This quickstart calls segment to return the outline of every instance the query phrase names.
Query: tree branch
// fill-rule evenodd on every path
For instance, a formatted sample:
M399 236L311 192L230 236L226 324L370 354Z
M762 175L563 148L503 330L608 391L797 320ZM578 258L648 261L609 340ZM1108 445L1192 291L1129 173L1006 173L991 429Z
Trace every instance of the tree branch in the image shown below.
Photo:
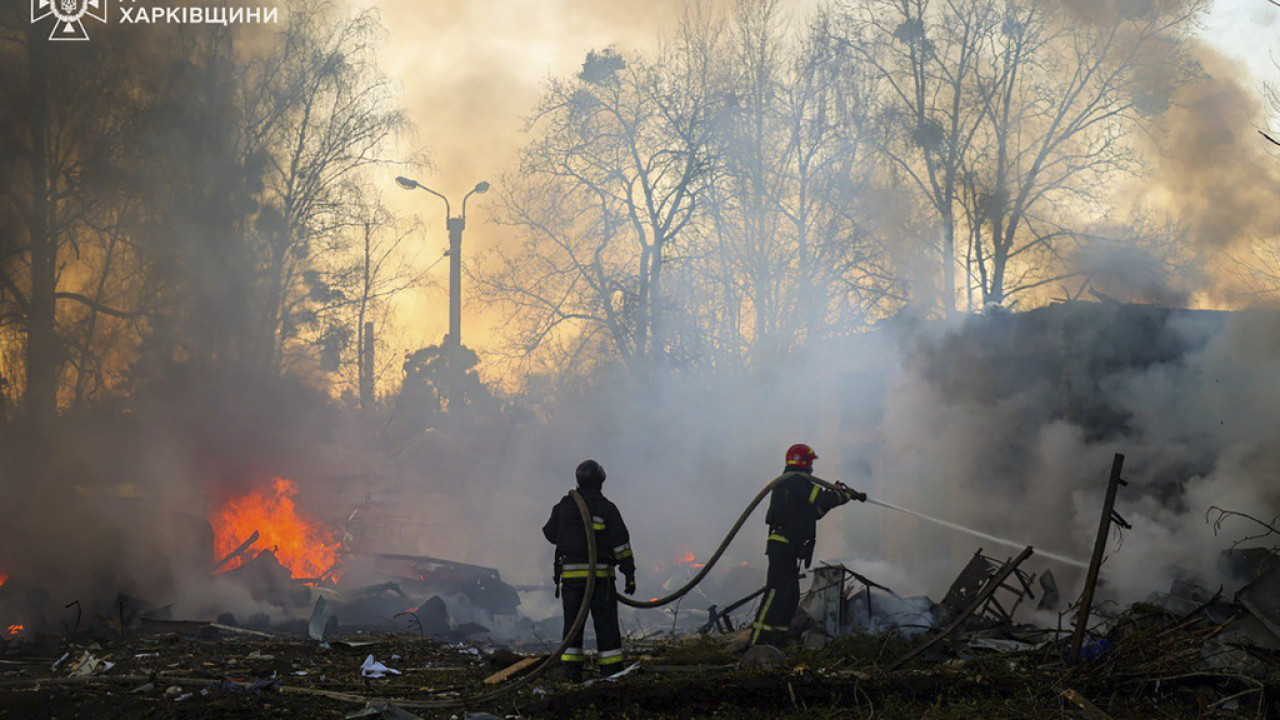
M103 304L79 293L67 292L57 292L54 297L59 300L73 300L93 309L98 312L115 317L126 319L135 319L149 316L149 313L138 311L127 311L119 310Z
M1250 540L1257 539L1271 535L1280 535L1280 529L1275 525L1280 519L1280 515L1274 516L1270 522L1266 522L1245 513L1221 508L1215 505L1209 507L1206 513L1206 523L1211 522L1216 536L1226 518L1236 516L1245 518L1265 528L1266 532L1240 538L1232 543L1232 548ZM1214 512L1218 513L1217 517L1211 521L1210 517Z

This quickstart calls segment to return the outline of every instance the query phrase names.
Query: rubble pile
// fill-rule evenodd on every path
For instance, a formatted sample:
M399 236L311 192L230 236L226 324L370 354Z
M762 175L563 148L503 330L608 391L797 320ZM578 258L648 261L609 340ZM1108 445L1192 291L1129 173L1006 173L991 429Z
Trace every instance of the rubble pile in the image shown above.
M1073 608L1062 611L1053 627L1013 622L1017 609L1049 595L1011 560L1000 563L977 552L942 602L902 597L840 565L821 566L813 572L807 599L792 625L794 644L760 662L742 652L746 631L710 621L704 631L628 640L628 672L606 681L593 676L583 685L564 682L554 669L499 700L468 706L465 702L535 670L556 638L542 638L544 649L519 653L476 634L469 642L452 642L409 629L391 633L352 631L332 619L356 605L318 601L305 628L259 630L218 622L146 620L121 601L120 623L96 623L68 634L21 632L4 639L0 667L0 708L11 717L114 717L197 718L231 717L366 718L458 717L592 718L606 715L661 718L720 717L1032 718L1275 717L1280 688L1280 616L1277 605L1280 565L1269 552L1252 558L1253 577L1238 592L1212 591L1186 580L1129 607L1096 609L1075 662L1069 662ZM464 706L448 711L426 706L441 700L458 700ZM373 593L399 597L393 588Z

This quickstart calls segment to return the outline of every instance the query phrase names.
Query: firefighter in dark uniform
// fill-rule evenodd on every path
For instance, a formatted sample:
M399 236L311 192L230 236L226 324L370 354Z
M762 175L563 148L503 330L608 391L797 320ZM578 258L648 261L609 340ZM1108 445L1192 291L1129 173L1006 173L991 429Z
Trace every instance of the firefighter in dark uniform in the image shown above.
M790 624L800 601L799 564L810 565L816 536L816 522L831 509L854 499L865 502L868 496L836 482L839 491L833 491L813 482L812 464L818 455L806 444L794 444L786 453L784 474L771 493L766 519L769 529L767 548L768 566L766 588L752 631L750 645L765 644L779 646L785 642Z
M591 514L597 555L596 585L590 601L590 614L594 621L598 653L597 663L602 675L607 676L617 673L623 668L615 568L625 576L625 592L630 595L635 593L635 563L630 545L628 531L616 506L602 494L602 485L606 477L603 467L595 460L586 460L575 469L578 490ZM550 518L543 528L544 537L555 545L555 582L562 601L564 624L562 639L567 636L585 595L588 572L587 546L581 513L573 499L567 495L553 509ZM565 677L574 682L581 680L584 662L583 631L579 630L560 656Z

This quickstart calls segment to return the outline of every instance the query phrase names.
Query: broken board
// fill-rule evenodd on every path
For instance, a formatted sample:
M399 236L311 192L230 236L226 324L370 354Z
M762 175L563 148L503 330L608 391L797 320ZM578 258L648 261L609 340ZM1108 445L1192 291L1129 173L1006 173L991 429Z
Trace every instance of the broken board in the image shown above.
M529 656L519 660L500 671L491 675L484 680L485 684L492 685L501 683L528 668L544 658L546 656Z

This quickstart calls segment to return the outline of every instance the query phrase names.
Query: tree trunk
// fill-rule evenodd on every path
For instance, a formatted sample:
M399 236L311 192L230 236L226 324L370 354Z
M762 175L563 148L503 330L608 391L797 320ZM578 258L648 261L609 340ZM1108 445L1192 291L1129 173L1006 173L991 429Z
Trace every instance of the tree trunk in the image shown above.
M942 215L943 237L942 249L944 312L945 316L949 318L954 315L956 302L955 244L955 223L953 211L948 207L944 206Z
M998 306L1002 305L1005 298L1004 278L1008 257L1003 235L1001 218L998 216L992 219L992 235L993 243L991 258L990 282L984 294L984 309L991 304Z
M47 165L48 95L47 40L33 27L26 32L30 81L27 121L29 125L31 145L30 164L32 209L29 227L31 263L31 294L27 317L26 387L23 405L35 437L43 436L51 428L57 413L57 391L62 359L56 324L57 243L52 234L56 199L52 197Z

